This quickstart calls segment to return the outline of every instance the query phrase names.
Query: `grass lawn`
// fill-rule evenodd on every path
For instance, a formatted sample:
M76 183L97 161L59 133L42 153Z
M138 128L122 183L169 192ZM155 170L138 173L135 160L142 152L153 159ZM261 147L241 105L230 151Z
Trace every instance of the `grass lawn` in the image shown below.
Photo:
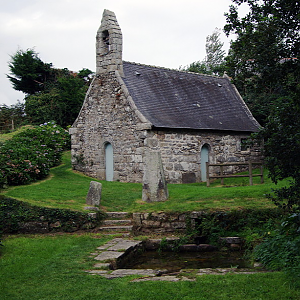
M168 187L170 196L167 202L146 203L141 200L142 196L142 185L138 183L128 183L100 181L103 185L101 205L104 211L126 211L131 212L142 211L146 212L163 211L175 211L214 210L229 210L243 208L269 208L274 206L264 195L268 193L276 186L265 176L265 184L259 184L260 178L255 176L253 186L248 186L248 178L233 178L225 179L225 186L221 186L219 181L214 182L210 188L206 187L206 183L184 184L169 184ZM71 169L70 152L65 152L63 159L63 163L59 166L52 169L51 174L47 179L30 185L11 187L6 190L2 191L5 195L37 205L49 207L67 208L82 211L85 205L85 200L89 187L90 180L96 180L86 176ZM283 182L278 186L282 185L288 182Z
M132 277L117 279L105 279L99 276L94 276L83 272L95 264L88 255L97 247L105 243L108 239L100 235L85 234L81 235L62 234L62 235L11 236L5 239L0 262L0 294L2 300L42 300L67 299L73 300L80 299L84 300L95 299L114 300L121 299L174 300L193 300L228 299L232 300L275 299L273 300L300 299L300 291L293 287L290 281L281 272L247 275L230 274L222 276L214 275L207 275L199 276L195 282L145 282L135 283L131 282Z

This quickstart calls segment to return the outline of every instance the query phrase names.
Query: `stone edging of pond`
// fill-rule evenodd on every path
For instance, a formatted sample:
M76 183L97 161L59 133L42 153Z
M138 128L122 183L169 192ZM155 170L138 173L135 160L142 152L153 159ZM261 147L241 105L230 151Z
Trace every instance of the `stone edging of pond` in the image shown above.
M224 275L229 273L248 274L252 274L257 273L258 271L249 271L249 269L225 268L217 268L215 269L209 268L193 270L181 270L175 273L170 273L166 270L140 269L122 269L123 266L139 251L145 248L149 250L157 249L157 245L160 243L161 239L150 239L145 242L119 238L115 238L101 246L97 248L97 252L91 253L90 257L94 258L97 262L92 270L85 270L90 274L95 275L99 275L108 279L118 278L133 275L142 276L142 278L132 280L135 282L140 281L195 281L195 276L199 276L207 274L218 275ZM203 247L208 249L210 245L205 244ZM169 241L174 241L175 239L170 238ZM192 245L186 245L190 247ZM261 272L267 272L259 270Z

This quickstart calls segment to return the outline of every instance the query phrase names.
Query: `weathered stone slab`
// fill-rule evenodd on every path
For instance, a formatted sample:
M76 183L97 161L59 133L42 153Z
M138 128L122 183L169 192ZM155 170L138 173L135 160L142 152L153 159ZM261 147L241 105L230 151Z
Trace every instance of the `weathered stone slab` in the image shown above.
M107 271L103 270L89 270L85 271L91 274L96 275L96 274L99 275L103 275L107 273Z
M93 206L87 206L83 208L85 209L84 210L98 211L101 210L97 207Z
M118 269L111 272L111 275L125 276L134 275L151 276L155 276L155 270L151 269Z
M130 215L126 212L107 212L106 214L111 220L112 218L119 219L126 218Z
M164 201L167 200L169 195L165 178L164 173L160 152L156 151L146 151L145 156L145 166L143 178L143 189L142 200L146 202Z
M100 204L102 188L102 184L98 182L94 181L91 181L90 184L89 190L86 199L86 204L88 205L99 206Z
M123 240L105 250L110 251L121 251L119 250L125 251L129 250L129 249L138 245L142 243L139 241Z
M136 279L131 282L135 282L152 281L165 281L176 282L182 280L179 277L167 275L165 276L154 277L146 278Z
M101 253L96 257L93 259L100 261L104 261L117 259L121 257L124 253L124 252L107 251L105 251Z
M110 265L110 263L98 263L94 265L94 268L105 269L109 269Z

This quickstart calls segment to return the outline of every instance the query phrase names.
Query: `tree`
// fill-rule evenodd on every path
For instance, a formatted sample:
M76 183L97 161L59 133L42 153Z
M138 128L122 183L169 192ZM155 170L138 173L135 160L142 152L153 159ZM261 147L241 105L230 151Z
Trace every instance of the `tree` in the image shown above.
M228 14L226 14L227 20L225 27L226 34L235 33L237 38L231 45L227 62L230 71L235 83L242 93L255 114L261 117L264 127L257 136L264 139L264 148L266 165L269 170L272 181L276 183L284 178L290 178L290 185L276 190L271 198L277 205L288 210L300 210L300 121L299 117L300 111L300 32L300 5L299 1L285 0L233 0L238 6L246 2L249 7L249 13L241 19L238 14L238 7L232 5Z
M222 71L224 62L225 52L226 51L222 50L224 43L221 42L220 37L220 33L221 35L220 29L216 28L214 32L210 35L206 37L206 57L204 62L207 67L208 71L210 71L214 74L215 73L220 75L220 71Z
M213 75L217 75L222 76L225 70L224 65L225 50L222 50L224 43L221 42L220 38L220 34L221 34L220 30L216 28L212 34L206 37L206 56L204 60L191 63L192 64L182 69L191 72Z
M18 100L17 104L11 105L12 106L2 105L0 107L0 132L3 133L10 132L8 131L13 130L17 127L18 127L25 121L24 104L19 101Z
M48 87L45 91L32 95L26 96L25 109L26 113L31 123L38 124L53 120L59 125L65 128L66 126L71 125L75 120L82 106L86 91L88 86L89 76L92 72L86 68L78 74L85 74L80 77L75 73L71 72L67 69L64 69L57 73L57 77L55 82L48 83Z
M226 63L228 75L232 77L235 84L245 100L253 114L260 123L264 125L270 112L272 107L278 104L277 99L289 94L289 90L286 84L290 77L299 77L299 69L300 37L299 33L300 23L300 6L298 1L286 0L234 0L232 1L239 6L230 6L229 13L225 14L227 19L227 23L224 28L225 33L228 35L232 33L237 36L236 40L231 43L229 54L226 58ZM249 4L249 12L245 17L239 18L238 8L243 3Z
M53 68L52 64L44 63L34 50L30 49L25 51L19 49L15 54L11 56L11 60L9 64L11 75L6 75L13 84L14 89L19 90L25 93L25 110L28 121L34 124L38 124L53 120L59 125L65 127L73 123L79 112L83 102L87 88L91 80L92 71L88 69L83 69L76 73L70 71L66 68L62 69Z
M30 95L43 90L45 82L51 78L51 70L52 64L42 62L37 53L33 49L29 49L25 51L19 49L15 54L11 56L11 60L9 63L10 75L7 75L12 84L14 89L25 93Z

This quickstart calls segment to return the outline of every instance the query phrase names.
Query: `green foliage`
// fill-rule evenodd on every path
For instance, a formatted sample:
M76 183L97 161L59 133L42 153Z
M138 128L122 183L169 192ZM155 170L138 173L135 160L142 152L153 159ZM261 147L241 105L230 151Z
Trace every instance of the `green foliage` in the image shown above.
M15 54L11 56L11 60L9 63L10 75L7 75L12 84L14 89L25 93L30 95L43 90L45 82L51 77L51 70L52 64L45 63L39 58L37 53L32 49L27 49L26 51L18 50Z
M28 129L17 134L11 139L0 145L0 187L7 185L15 185L26 184L46 177L49 173L51 167L56 166L61 162L61 157L64 150L70 147L70 138L68 133L64 129L52 122L42 124L34 129Z
M300 124L299 120L300 104L300 59L300 35L299 31L300 25L300 4L296 1L277 0L271 1L265 0L261 1L257 0L233 0L238 6L245 2L249 7L250 11L246 16L240 19L237 6L230 6L230 12L226 14L227 22L224 29L227 34L233 33L237 34L237 38L231 45L227 63L234 81L246 100L255 116L264 126L258 137L264 140L265 161L272 180L276 184L283 179L290 178L290 184L275 191L270 197L275 204L288 210L300 210L300 138Z
M270 172L269 176L276 184L284 179L289 178L291 184L274 190L273 194L269 196L275 204L288 210L300 210L300 124L299 114L300 110L299 102L300 88L296 87L299 91L295 91L295 96L282 99L282 104L274 110L273 114L269 117L269 121L259 134L259 138L264 138L264 149L266 165Z
M27 121L33 124L38 124L53 120L59 125L65 128L69 125L72 125L78 115L84 99L86 91L91 80L92 71L85 68L76 73L72 72L67 69L54 69L51 64L43 63L34 50L30 49L26 51L18 50L17 53L11 56L11 61L9 64L11 75L6 75L13 84L14 89L22 91L26 94L25 101L25 109Z
M264 265L270 269L275 270L284 270L291 276L293 280L298 282L300 285L300 234L299 236L300 228L300 213L295 213L286 218L286 220L281 224L280 228L275 230L269 234L267 238L259 245L255 249L254 253L257 260L261 261Z
M299 82L300 74L299 50L300 38L299 32L300 22L300 8L297 1L276 0L272 1L264 0L232 0L237 6L232 5L229 11L226 15L227 23L224 28L225 34L236 34L237 38L231 44L229 54L226 58L226 66L228 70L228 75L232 77L235 84L245 100L257 120L263 125L265 124L273 106L280 105L279 98L290 94L290 87L289 82L292 77L294 82ZM249 8L249 12L245 16L240 18L238 8L241 4L247 4Z
M25 120L24 108L24 104L18 101L17 104L12 105L10 106L4 105L0 105L0 133L6 133L12 131L16 128L20 127Z
M24 222L42 222L50 224L59 224L59 226L49 226L50 230L55 231L74 231L83 228L87 224L94 227L98 224L103 217L103 215L99 212L97 218L91 218L87 213L77 212L65 209L41 207L35 206L10 198L0 196L0 223L1 225L0 230L4 233L16 233L20 231L21 225Z
M63 74L59 74L54 82L48 83L48 87L41 93L37 93L26 97L25 111L30 122L35 124L42 123L48 120L54 120L56 123L65 128L69 125L72 125L76 118L81 108L87 88L88 75L85 75L92 72L84 68L81 74L79 71L80 76L71 72L66 69L65 68Z
M184 245L190 242L190 236L185 235L187 236L182 236L177 239L168 240L168 239L164 237L161 241L159 245L158 252L167 251L179 252L180 250L180 246Z
M225 211L207 212L203 213L196 221L196 229L200 235L209 237L210 243L217 243L220 237L235 235L241 236L246 238L246 236L252 235L252 239L256 235L256 238L248 241L247 246L249 248L253 247L252 242L256 242L261 237L265 235L265 231L276 224L282 215L282 211L274 209L242 209L226 212Z

